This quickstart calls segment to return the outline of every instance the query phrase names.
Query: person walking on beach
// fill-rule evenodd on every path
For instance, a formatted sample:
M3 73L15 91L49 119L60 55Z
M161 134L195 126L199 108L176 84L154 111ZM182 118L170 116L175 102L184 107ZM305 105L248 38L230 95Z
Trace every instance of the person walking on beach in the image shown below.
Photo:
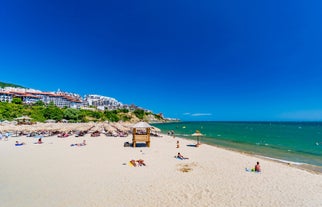
M177 142L176 148L179 148L180 147L179 140Z
M174 130L171 130L171 134L173 137L174 139L175 137L175 135Z

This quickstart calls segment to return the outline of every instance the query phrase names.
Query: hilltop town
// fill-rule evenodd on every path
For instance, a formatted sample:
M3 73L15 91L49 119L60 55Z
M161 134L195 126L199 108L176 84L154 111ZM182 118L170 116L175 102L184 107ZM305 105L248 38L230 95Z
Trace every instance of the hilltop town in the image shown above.
M100 95L92 94L85 95L84 97L78 94L69 92L64 92L59 90L55 92L46 92L34 89L26 88L12 84L6 84L0 82L3 88L0 88L0 102L4 102L11 103L15 100L20 100L22 104L29 105L33 105L41 103L45 106L52 104L59 108L64 109L68 108L72 109L76 109L92 111L113 111L120 110L128 112L141 111L149 115L145 117L146 121L157 122L172 121L175 119L170 119L164 118L162 113L155 114L151 111L147 109L142 108L133 104L124 104L120 102L114 98ZM130 114L128 117L132 117Z
M67 92L63 92L59 90L55 92L44 92L39 90L26 88L9 87L0 88L0 102L7 102L11 103L14 98L20 98L24 104L33 104L39 101L41 101L45 104L52 102L57 106L61 108L65 107L69 108L82 109L87 109L91 110L94 108L99 110L103 110L107 109L110 110L121 109L125 109L134 110L140 108L134 105L129 105L123 104L114 98L98 95L89 94L84 96L84 98L79 94Z

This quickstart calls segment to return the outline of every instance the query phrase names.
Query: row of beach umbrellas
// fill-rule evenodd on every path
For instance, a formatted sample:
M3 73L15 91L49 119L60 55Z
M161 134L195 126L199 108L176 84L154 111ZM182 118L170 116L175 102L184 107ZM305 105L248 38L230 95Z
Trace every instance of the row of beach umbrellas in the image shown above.
M83 131L94 132L94 131L115 133L116 132L124 132L129 133L134 125L130 123L116 123L102 122L100 123L40 123L29 125L25 125L7 124L9 123L4 124L0 124L0 132L31 132L50 131L54 132L55 131L63 132L76 131ZM160 132L161 130L155 127L149 126L151 127L151 131Z

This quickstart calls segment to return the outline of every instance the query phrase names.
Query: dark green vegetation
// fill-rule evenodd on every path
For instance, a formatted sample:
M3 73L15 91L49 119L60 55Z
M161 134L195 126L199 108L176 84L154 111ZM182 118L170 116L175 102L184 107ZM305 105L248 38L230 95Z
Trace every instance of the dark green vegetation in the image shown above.
M0 88L9 87L24 88L25 88L25 87L14 84L8 83L0 82Z
M60 121L64 119L70 122L107 121L115 122L120 121L136 121L140 120L149 121L152 119L162 121L163 119L158 115L139 109L132 111L125 109L109 110L101 111L93 109L94 110L88 110L68 108L60 108L51 103L49 105L45 105L41 100L32 105L27 105L23 104L19 98L14 98L12 103L0 102L0 120L6 120L11 121L19 117L23 116L27 116L31 117L33 122L43 122L47 120L53 120Z

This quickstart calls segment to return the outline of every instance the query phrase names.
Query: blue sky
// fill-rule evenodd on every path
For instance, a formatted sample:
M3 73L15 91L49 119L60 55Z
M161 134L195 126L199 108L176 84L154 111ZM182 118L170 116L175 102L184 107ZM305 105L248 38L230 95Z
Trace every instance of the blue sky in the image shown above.
M19 84L28 87L48 91L62 90L82 94L98 94L113 97L125 104L135 104L151 110L156 113L163 112L166 117L173 117L185 120L228 120L232 121L245 120L301 120L305 121L322 120L322 2L317 0L306 2L298 0L282 1L241 1L237 0L215 1L193 1L189 0L155 1L68 1L26 1L10 0L1 2L0 13L0 81Z

